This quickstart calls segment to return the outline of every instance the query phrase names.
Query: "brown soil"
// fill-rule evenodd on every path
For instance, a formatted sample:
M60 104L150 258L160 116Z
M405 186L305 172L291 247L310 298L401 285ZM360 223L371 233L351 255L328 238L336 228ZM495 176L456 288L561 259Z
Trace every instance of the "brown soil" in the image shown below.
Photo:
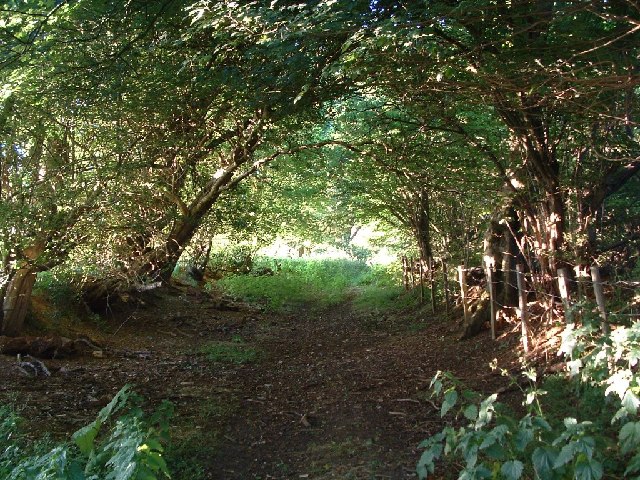
M416 312L388 316L354 311L349 302L319 313L309 308L287 315L263 313L248 306L236 311L221 311L219 302L193 289L182 288L150 292L146 306L124 312L91 327L85 322L64 329L65 336L85 335L102 348L101 354L65 359L43 360L52 373L50 377L28 377L18 370L15 357L0 356L0 401L19 403L33 435L49 432L55 437L63 437L89 422L123 385L128 383L153 406L168 398L176 407L173 432L174 479L415 479L415 465L419 457L418 443L445 425L429 395L429 383L438 370L451 371L471 387L487 394L505 386L507 381L489 370L489 362L497 356L502 367L513 368L516 337L507 337L494 344L487 331L470 340L457 342L457 325ZM242 364L210 361L199 349L216 342L237 342L258 352L256 360Z

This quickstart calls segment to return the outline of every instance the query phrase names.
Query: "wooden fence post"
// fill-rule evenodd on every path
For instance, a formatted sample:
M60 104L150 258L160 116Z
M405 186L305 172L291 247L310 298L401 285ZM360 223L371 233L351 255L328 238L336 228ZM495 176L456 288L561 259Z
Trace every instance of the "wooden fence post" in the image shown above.
M423 260L421 257L418 262L419 286L420 284L420 304L422 305L424 302L424 265Z
M410 268L409 273L410 271L411 286L412 290L414 290L416 286L415 277L414 272L415 274L415 262L412 256L410 259Z
M487 285L490 298L490 320L491 334L492 340L496 340L496 320L497 308L495 295L494 282L494 266L491 261L485 261L487 276Z
M434 262L432 257L428 257L428 262L429 277L430 285L430 289L431 303L432 313L435 314L436 312L436 297L435 292L434 269Z
M447 265L444 259L442 261L443 276L443 280L445 299L445 312L448 318L449 312L450 300L449 293L448 274L447 269Z
M404 254L402 257L402 270L403 268L402 278L403 284L405 291L409 291L408 267L408 260L407 258Z
M529 336L527 320L527 295L524 274L524 268L522 264L517 264L516 269L517 283L519 295L519 317L521 322L522 342L524 353L529 353Z
M604 295L602 287L602 282L598 266L591 266L591 275L593 286L595 296L598 308L602 321L602 330L605 335L609 335L610 331L607 315Z
M567 272L565 268L560 268L557 270L558 276L558 285L563 305L564 310L565 322L568 324L573 323L572 313L570 309L570 300L567 282Z
M579 301L585 299L586 295L585 279L586 275L585 271L581 265L576 265L574 269L576 275L577 283L577 297Z
M463 266L458 266L459 281L461 290L461 296L463 307L465 324L467 324L469 320L469 309L467 301L467 293L466 272Z

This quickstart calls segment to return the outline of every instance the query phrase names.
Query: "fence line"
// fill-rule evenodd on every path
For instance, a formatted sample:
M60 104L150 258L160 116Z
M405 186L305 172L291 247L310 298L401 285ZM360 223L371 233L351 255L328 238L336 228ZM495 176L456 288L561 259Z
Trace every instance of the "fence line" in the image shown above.
M524 264L520 263L513 269L502 270L504 278L501 282L518 294L518 317L521 323L523 348L526 352L529 348L528 299L532 293L546 306L541 316L553 315L554 306L561 303L566 323L573 323L576 319L572 307L572 288L576 293L577 302L587 297L595 298L601 322L603 332L609 335L610 329L604 292L604 287L615 287L624 291L635 291L640 289L640 281L624 280L603 280L599 266L572 265L558 269L557 275L543 274L539 272L526 272ZM497 281L495 265L487 261L484 268L460 265L456 267L465 322L470 321L469 272L482 273L486 281L486 289L489 293L491 338L497 339L496 325L498 312L507 307L498 300L496 290ZM428 281L432 312L436 313L436 266L432 258L425 260L410 258L402 256L403 284L406 290L420 286L420 302L425 303L425 282ZM444 294L445 312L449 315L450 301L450 288L447 264L442 258L437 265L443 272L442 278ZM640 319L640 305L632 304L615 313L619 315L628 309L629 313L622 316ZM515 273L516 284L504 279L512 278L510 273ZM570 278L569 267L574 275Z
M538 289L527 288L527 278L533 282L542 277L537 274L525 274L524 264L518 264L515 271L517 284L513 285L509 282L503 282L507 285L517 288L518 296L518 304L517 313L521 325L522 341L522 348L526 354L529 350L529 339L530 331L528 323L528 298L530 293L535 293L538 298L542 297L550 301L550 308L546 309L542 316L551 311L558 298L557 294L551 293ZM626 280L611 282L603 282L599 267L594 265L589 268L590 278L585 276L585 280L581 282L577 281L579 288L579 297L584 298L587 293L587 277L590 281L601 321L601 327L604 334L609 335L611 331L607 310L603 286L608 285L629 287L634 286L640 287L640 282ZM571 300L568 275L565 268L559 268L557 276L544 276L548 286L551 281L557 282L557 287L562 304L566 323L573 323L574 319L572 315ZM495 285L495 267L488 262L485 270L490 306L491 339L496 339L496 320L498 307L505 308L496 298ZM467 272L477 270L473 268L466 268L460 264L458 272L462 300L466 310L468 299ZM632 303L624 309L628 308L632 310L627 316L634 318L640 318L640 314ZM465 311L465 320L469 319ZM510 273L514 270L505 270Z

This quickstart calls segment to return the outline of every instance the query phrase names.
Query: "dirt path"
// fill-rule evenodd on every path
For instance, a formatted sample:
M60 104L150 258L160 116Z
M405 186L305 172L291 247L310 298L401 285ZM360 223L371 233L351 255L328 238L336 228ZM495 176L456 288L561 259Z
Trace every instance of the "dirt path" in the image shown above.
M221 312L219 303L194 291L175 291L156 295L147 308L114 317L105 330L73 331L68 335L84 333L104 345L104 358L87 357L46 361L54 375L47 378L28 378L16 373L10 357L0 356L0 400L20 401L34 431L63 435L87 423L123 384L130 383L154 405L167 398L176 404L174 442L177 446L174 478L227 480L242 479L415 479L414 468L419 455L416 444L444 426L428 397L429 382L438 369L451 371L475 388L489 392L503 384L503 379L491 374L487 365L496 354L486 334L464 342L455 341L455 325L444 325L412 313L391 317L355 312L348 303L323 312L302 309L295 314L283 315L264 314L248 309ZM239 342L259 353L255 361L243 364L212 362L199 352L207 344Z

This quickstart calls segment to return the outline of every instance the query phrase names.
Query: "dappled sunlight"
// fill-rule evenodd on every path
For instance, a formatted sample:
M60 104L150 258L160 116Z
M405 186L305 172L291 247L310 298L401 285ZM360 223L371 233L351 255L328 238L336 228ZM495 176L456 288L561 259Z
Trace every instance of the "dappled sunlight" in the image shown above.
M214 1L5 0L0 8L0 305L0 478L215 479L425 478L430 477L599 480L640 474L640 379L637 375L640 346L640 123L640 10L635 2L427 1ZM483 400L445 372L435 384L443 403L436 406L428 390L433 373L449 369L482 390ZM166 398L175 404L178 435L171 442L167 416L145 416ZM12 433L15 416L1 402L24 406L28 434ZM505 377L481 373L487 357L507 362ZM31 441L45 434L69 441L42 447ZM149 402L116 391L131 382ZM498 404L504 395L517 414L507 416ZM574 413L561 406L560 396L576 407ZM554 384L562 395L544 390Z

